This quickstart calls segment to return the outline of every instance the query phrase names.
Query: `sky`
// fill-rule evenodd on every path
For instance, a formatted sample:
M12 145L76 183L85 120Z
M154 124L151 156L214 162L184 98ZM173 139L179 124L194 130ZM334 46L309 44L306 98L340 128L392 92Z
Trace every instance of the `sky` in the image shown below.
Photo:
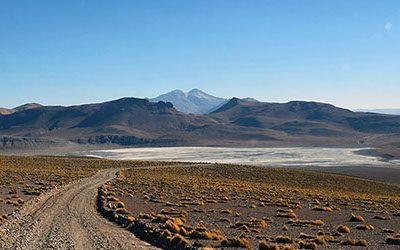
M324 1L302 0L168 0L118 0L43 0L39 1L23 0L0 0L0 106L10 108L29 102L36 102L47 105L67 105L105 101L127 96L138 97L152 97L176 89L189 90L195 87L214 95L224 97L250 97L269 102L285 102L293 100L308 100L325 102L348 108L400 108L400 0L328 0Z

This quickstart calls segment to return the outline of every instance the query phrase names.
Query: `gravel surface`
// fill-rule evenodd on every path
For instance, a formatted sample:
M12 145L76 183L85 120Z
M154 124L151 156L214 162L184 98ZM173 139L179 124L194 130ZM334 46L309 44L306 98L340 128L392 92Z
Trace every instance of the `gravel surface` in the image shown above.
M94 249L157 249L147 243L140 240L131 233L106 220L97 213L96 209L95 198L97 193L97 189L101 184L115 178L115 173L119 170L113 169L109 169L100 172L94 176L72 183L61 188L50 191L27 203L22 210L0 228L0 249Z

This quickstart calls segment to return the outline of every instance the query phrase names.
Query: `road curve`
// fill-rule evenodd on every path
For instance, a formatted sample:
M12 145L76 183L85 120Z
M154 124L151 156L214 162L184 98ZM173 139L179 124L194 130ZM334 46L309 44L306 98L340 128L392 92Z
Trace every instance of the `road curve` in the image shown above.
M38 197L34 202L29 202L23 208L20 213L0 228L0 249L88 249L157 249L147 243L140 240L131 233L124 229L108 221L99 215L96 210L96 200L97 188L102 184L114 178L115 174L118 170L114 169L109 169L101 171L92 177L83 179L60 188L51 191Z

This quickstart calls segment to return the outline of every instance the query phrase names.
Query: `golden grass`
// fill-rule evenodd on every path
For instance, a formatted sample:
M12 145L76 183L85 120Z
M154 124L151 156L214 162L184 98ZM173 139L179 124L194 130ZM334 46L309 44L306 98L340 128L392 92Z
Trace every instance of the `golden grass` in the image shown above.
M320 220L305 220L293 219L288 222L288 223L293 226L307 227L318 226L323 226L324 224L324 222Z
M387 237L385 242L388 244L393 245L400 245L400 237L396 237L398 236L394 237Z
M295 243L295 240L291 238L288 236L277 236L275 239L276 242L279 243Z
M340 225L337 229L338 232L341 233L349 233L351 232L350 228L344 225Z
M83 158L51 157L33 157L11 156L0 156L0 191L7 191L10 195L4 203L0 205L5 205L8 212L11 213L19 208L28 200L58 186L61 186L76 180L93 175L99 170L113 165L111 161Z
M368 245L368 241L366 240L359 240L351 239L347 239L343 241L342 240L341 245L356 246L360 246L367 247Z
M350 220L348 221L353 222L365 222L365 220L362 216L354 214L351 214Z
M332 210L332 208L328 207L324 207L316 206L311 209L315 211L320 211L331 212Z
M358 230L373 231L375 229L372 225L368 224L361 224L359 225L358 225L354 228Z
M251 244L247 239L241 238L234 238L230 239L225 239L221 241L221 247L230 247L247 248L247 249L251 248L252 245Z
M173 248L183 248L189 245L190 243L186 238L179 234L175 234L172 238L171 241L171 245L175 247Z
M297 243L299 244L299 248L302 249L317 249L318 245L314 242L308 242L301 240Z
M259 243L259 250L280 250L280 249L279 245L275 244L268 244L267 241L263 240L262 239Z
M268 224L277 225L284 230L294 227L305 227L306 232L315 232L317 227L339 232L330 235L343 237L342 233L349 233L350 229L339 229L338 225L331 225L330 221L323 222L323 213L315 213L315 219L303 219L303 214L306 209L313 215L313 211L318 211L335 213L345 208L346 214L352 208L358 211L386 211L392 214L397 213L400 194L399 187L347 177L325 174L290 170L217 164L204 165L200 164L195 166L190 165L182 167L170 166L166 168L135 168L125 171L122 177L112 183L112 190L123 202L129 193L134 195L135 199L141 199L148 206L152 204L162 211L158 214L140 214L136 217L143 222L159 223L161 229L167 229L171 233L180 235L193 244L200 244L207 240L214 241L224 241L228 246L235 239L245 239L254 244L254 239L272 239L281 244L290 244L282 247L293 248L297 240L291 238L297 229L286 231L291 237L287 236L289 240L266 234L269 230ZM339 238L326 235L322 232L304 239L303 248L312 249L316 246L322 246L333 243L340 243ZM272 207L277 214L264 214L271 217L260 217L260 210ZM178 217L183 221L176 223L167 217ZM178 207L187 210L186 214L182 215ZM354 215L352 221L362 216ZM197 227L195 223L200 223L203 227ZM280 218L289 218L288 222ZM253 218L252 210L257 218ZM282 223L287 224L282 227ZM300 218L296 215L297 211Z

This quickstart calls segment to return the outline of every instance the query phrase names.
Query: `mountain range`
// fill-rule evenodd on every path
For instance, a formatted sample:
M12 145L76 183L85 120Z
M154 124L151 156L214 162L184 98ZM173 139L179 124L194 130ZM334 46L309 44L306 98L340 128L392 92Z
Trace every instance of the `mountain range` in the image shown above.
M400 109L358 109L354 111L359 112L367 112L374 113L387 114L396 115L400 115Z
M207 114L212 112L216 110L220 107L227 103L229 100L221 97L217 97L206 93L196 88L184 93L182 90L174 90L165 94L163 94L155 98L150 99L150 101L155 102L161 101L168 102L172 103L177 110L185 113L192 114ZM242 100L254 102L258 102L256 99L247 97L249 98L243 98Z
M0 107L0 115L5 115L14 113L22 111L39 107L43 106L42 105L35 103L28 103L23 105L10 109Z
M205 114L210 112L217 107L218 107L227 101L227 99L213 96L202 91L198 89L193 89L186 93L181 90L175 90L159 96L149 100L155 102L161 101L168 102L172 103L177 110L185 113L200 114Z
M172 103L163 101L153 102L147 99L133 98L122 98L117 100L101 103L70 106L45 106L37 105L28 109L14 110L7 114L0 115L0 146L4 148L11 147L22 147L42 144L51 145L67 145L72 144L85 145L160 146L205 146L323 146L340 146L369 145L376 142L375 138L379 138L379 143L390 137L393 145L400 147L393 138L400 138L400 116L358 112L354 112L325 103L294 101L286 103L273 103L261 102L250 99L232 98L219 104L212 112L205 114L189 114L177 110ZM206 95L202 95L200 91L193 90L183 96L189 99L188 96L203 97L208 100L216 100Z

